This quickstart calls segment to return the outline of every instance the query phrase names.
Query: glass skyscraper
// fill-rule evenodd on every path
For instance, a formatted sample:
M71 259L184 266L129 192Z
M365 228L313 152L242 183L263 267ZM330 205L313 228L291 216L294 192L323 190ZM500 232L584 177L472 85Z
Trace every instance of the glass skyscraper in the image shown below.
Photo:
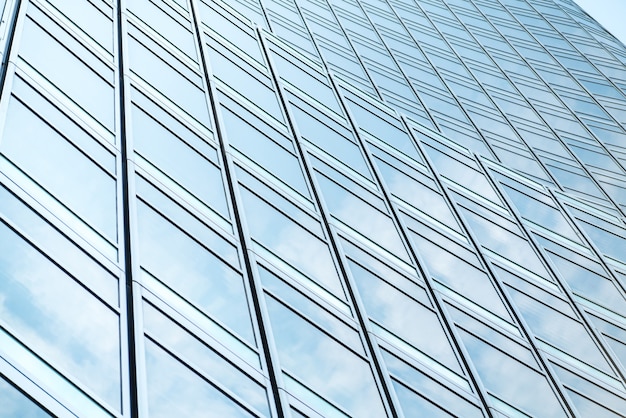
M0 0L0 417L365 417L626 417L626 48L569 0Z

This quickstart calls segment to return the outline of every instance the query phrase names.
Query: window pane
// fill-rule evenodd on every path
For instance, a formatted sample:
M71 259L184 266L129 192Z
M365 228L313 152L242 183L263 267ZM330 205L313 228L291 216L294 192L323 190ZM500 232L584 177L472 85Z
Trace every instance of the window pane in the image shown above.
M567 353L612 375L611 369L596 345L582 325L573 319L521 292L511 288L510 293L515 304L535 335ZM546 298L546 302L553 306L550 299Z
M16 98L12 97L9 106L3 141L0 145L0 151L37 182L89 224L112 241L117 241L117 220L116 181L82 152L67 140L48 124Z
M144 327L149 333L151 337L157 339L158 343L180 355L188 364L192 365L206 376L226 387L242 399L252 405L266 416L270 416L267 394L264 388L244 373L239 368L228 361L215 349L206 345L186 330L148 303L143 303Z
M347 411L350 416L361 417L382 417L386 416L371 370L366 362L349 351L343 346L309 323L272 297L266 297L273 333L282 367L314 391L334 402Z
M345 299L342 286L327 244L304 228L287 217L251 192L242 187L242 194L249 229L252 237L289 263L329 290L341 299Z
M194 44L194 37L189 29L190 23L167 5L167 3L157 0L152 1L148 0L134 0L128 4L129 8L135 15L146 23L154 30L191 58L195 60L196 56L196 50Z
M69 2L61 0L47 0L51 3L83 30L110 52L113 53L113 31L112 10L102 4L100 9L95 7L87 2ZM109 11L108 15L100 11L105 10Z
M259 120L254 120L250 118L245 119L228 109L222 106L222 113L229 142L232 146L276 177L304 196L309 196L299 161L297 157L248 122L254 122L258 124L264 124ZM276 131L273 135L280 136ZM285 140L287 138L279 138Z
M42 418L51 417L47 413L7 382L0 377L0 405L2 405L0 409L0 418L13 418L17 417L24 418Z
M98 120L112 132L114 128L114 89L110 83L113 78L113 71L92 55L80 44L39 12L31 6L28 13L38 15L48 28L54 32L61 40L55 39L30 18L25 23L20 46L20 55L24 59L71 99ZM98 73L84 63L88 62L98 68Z
M161 281L202 310L225 324L252 343L254 341L243 276L199 243L144 203L138 202L138 212L140 247L139 252L142 266ZM224 247L223 239L215 235L214 239L219 247ZM230 251L237 254L233 246Z
M146 339L146 362L148 389L148 398L149 414L151 418L192 417L213 417L217 418L230 417L252 417L253 415L242 409L223 393L171 356L161 348L150 340Z
M38 215L5 188L0 186L0 214L11 221L21 231L28 236L52 258L59 263L63 265L65 270L75 277L110 305L119 306L119 280L59 232L50 224Z
M115 408L120 409L120 339L119 317L115 312L105 306L89 292L4 225L0 223L0 308L2 312L1 320L17 331L17 336L37 353L71 373Z
M387 215L322 174L318 174L317 177L327 205L331 214L342 222L351 227L387 251L405 261L411 262L405 247L391 218ZM378 197L371 197L380 204ZM355 185L350 190L357 190Z
M445 248L411 231L411 237L423 259L429 272L434 278L464 297L506 320L511 322L510 315L488 276L484 271L480 270L465 260L456 256L462 251L468 250L449 240L441 240L446 243ZM477 257L472 254L469 259L477 263ZM454 255L450 250L457 250Z
M133 140L136 150L144 157L182 186L224 217L228 217L227 203L220 170L213 164L208 159L171 132L156 119L137 106L132 107L133 124Z
M436 360L457 373L463 374L455 354L451 347L449 342L435 313L410 297L384 282L356 263L349 262L349 266L362 299L368 315L375 321L428 356Z
M467 418L474 418L483 416L479 409L447 388L439 382L416 368L412 367L387 351L382 351L386 366L390 373L403 382L393 379L393 385L399 398L406 417L432 416L418 412L423 410L429 413L436 413L450 416L434 406L430 403L435 403L459 416ZM419 395L413 391L419 391ZM409 384L412 390L408 389Z
M209 126L209 117L206 98L202 88L202 81L200 76L176 58L160 45L132 26L129 26L128 49L129 64L131 69L165 97L170 100L198 121Z
M486 389L492 392L499 398L515 407L525 411L533 416L550 417L566 417L565 413L547 382L546 378L509 356L465 331L461 331L460 335Z

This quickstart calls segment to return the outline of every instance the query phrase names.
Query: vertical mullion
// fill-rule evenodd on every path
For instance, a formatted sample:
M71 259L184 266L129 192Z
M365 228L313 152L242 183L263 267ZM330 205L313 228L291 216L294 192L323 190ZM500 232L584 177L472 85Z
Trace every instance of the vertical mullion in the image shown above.
M215 135L220 148L220 152L227 186L227 191L231 200L233 216L243 259L250 289L251 297L253 304L253 311L258 325L264 360L267 366L267 371L276 410L279 418L285 418L285 411L276 376L278 372L276 363L272 357L267 327L264 323L260 299L262 290L254 279L252 263L249 255L248 242L246 238L240 213L240 205L238 201L235 183L231 169L227 147L224 140L217 108L218 104L214 85L211 81L210 73L207 64L208 54L205 54L205 50L202 32L200 28L200 19L196 10L195 0L189 0L193 28L200 57L200 63L209 101L209 105L214 123ZM274 405L270 401L270 409Z
M9 61L16 29L16 22L17 22L21 5L21 0L15 0L14 3L9 5L5 4L5 9L0 14L0 20L6 13L7 6L12 7L13 9L10 15L9 27L8 27L6 40L2 46L4 48L0 70L0 92L4 91L4 86L8 70Z
M384 405L394 418L399 417L392 399L391 391L387 386L384 372L381 365L381 361L376 354L375 344L372 340L366 325L367 317L363 312L348 278L347 269L343 264L339 248L329 222L330 216L322 203L321 194L314 180L313 172L307 159L306 154L296 134L293 119L291 115L277 75L269 57L268 50L261 28L257 28L263 51L275 84L280 101L285 112L291 135L309 185L316 205L333 254L334 255L352 305L354 309L356 318L367 347L367 351L376 373L376 379L384 395Z
M121 152L121 174L120 179L122 183L123 231L124 246L123 247L126 314L126 326L128 350L129 378L129 388L130 402L128 407L130 417L135 418L139 417L138 396L137 361L136 345L135 312L133 285L132 230L130 215L130 206L132 198L129 186L129 154L132 150L128 150L125 99L124 55L123 53L124 37L123 12L124 0L117 0L116 5L117 57L117 71L119 118L118 136L119 140L118 144Z

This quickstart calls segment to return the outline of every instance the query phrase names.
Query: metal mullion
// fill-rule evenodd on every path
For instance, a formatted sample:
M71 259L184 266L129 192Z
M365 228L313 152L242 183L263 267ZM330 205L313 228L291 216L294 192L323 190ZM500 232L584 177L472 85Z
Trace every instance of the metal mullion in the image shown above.
M286 118L291 130L294 141L304 173L308 182L322 221L323 227L328 237L328 242L337 264L355 314L357 322L362 332L360 333L365 341L368 354L378 388L382 390L384 408L395 418L399 417L393 398L381 365L382 360L377 357L376 344L371 335L367 326L368 317L356 296L356 291L352 288L353 284L349 281L348 269L343 263L337 240L330 223L331 216L323 204L320 192L314 179L313 169L307 158L306 153L296 133L292 116L277 74L271 63L266 42L261 29L257 28L270 71L275 79L277 89L277 93L285 111Z
M392 219L398 228L398 231L408 251L410 257L415 263L416 269L421 274L425 281L425 285L427 293L434 304L435 310L443 321L446 336L450 338L456 353L468 372L470 384L478 395L478 399L482 402L483 410L487 415L491 417L491 413L489 409L489 405L486 401L485 389L475 376L476 372L471 367L463 355L462 346L452 328L451 321L447 316L446 312L443 308L443 304L435 291L429 275L424 272L424 263L418 261L417 253L411 244L405 227L400 221L400 217L395 206L392 204L391 195L382 181L382 177L375 168L372 157L361 135L359 134L357 126L353 119L350 115L346 104L340 93L340 89L336 80L332 76L327 63L322 56L322 64L329 75L329 79L331 87L337 96L340 104L347 116L348 122L364 154L364 157L374 176L375 182L379 187L384 201L390 212ZM388 394L390 401L396 397ZM383 382L387 382L386 378Z
M575 302L574 297L569 287L554 271L553 267L547 260L540 246L536 242L532 235L524 224L517 210L505 193L501 191L496 182L491 176L487 174L488 179L507 206L514 220L515 220L526 239L543 264L559 286L571 308L577 313L579 321L590 335L596 345L602 352L605 356L605 360L607 360L623 381L625 380L624 373L619 366L619 362L610 354L610 350L607 350L597 332L590 322L584 310ZM476 160L486 174L488 172L480 158L477 155ZM587 360L579 360L585 363Z
M122 194L123 250L125 285L124 283L126 310L126 327L128 350L126 354L128 358L128 393L122 393L122 399L129 403L126 415L134 418L138 418L140 413L139 400L136 339L137 335L135 306L140 296L134 293L134 287L140 284L134 279L133 270L134 240L136 236L133 232L131 221L131 189L129 185L129 163L134 164L129 160L132 152L127 141L126 109L124 48L125 28L124 23L125 19L123 9L126 0L118 0L115 5L115 33L117 37L117 91L119 127L117 135L121 158L121 167L120 180L122 184ZM124 389L124 380L122 380L122 389Z
M586 123L582 121L578 115L566 104L559 94L555 92L554 88L548 83L544 79L537 71L532 64L527 61L514 45L510 43L506 37L502 36L503 40L515 51L523 62L527 63L528 69L534 73L536 77L544 83L544 84L554 95L561 104L577 122L588 132L591 137L595 139L600 147L604 149L609 157L612 158L616 165L626 171L623 164L610 152L607 147L590 129ZM518 25L524 31L534 40L537 47L542 50L557 62L576 84L581 84L578 80L572 76L559 60L555 58L539 40L528 30L524 24L520 22L514 14L510 12L508 8L499 1L501 0L496 0L502 8ZM626 214L597 181L593 176L589 174L584 164L579 160L577 156L571 155L585 170L592 180L605 194L611 202L620 212L622 216L626 216ZM550 128L550 129L571 153L565 142ZM474 5L479 12L491 23L489 17L485 16L482 11L478 6ZM617 121L616 124L622 131L626 131ZM502 35L498 28L492 24L492 26L498 33ZM605 108L598 104L603 110ZM587 91L584 87L582 91ZM589 97L594 98L590 94ZM521 95L525 98L527 96ZM613 120L615 119L610 115Z
M434 64L429 55L408 28L406 23L400 16L396 10L396 7L388 0L384 0L397 19L399 24L404 28L408 35L413 41L414 45L422 54L427 63L431 68L449 94L452 99L463 115L467 118L467 122L473 127L475 132L492 154L492 157L499 160L491 145L484 137L473 120L466 111L460 100L450 87L446 79L442 76L440 72ZM450 46L424 11L420 8L421 12L431 25L436 30L443 42ZM430 109L425 106L426 111L430 114ZM455 118L454 124L459 125ZM439 129L439 122L435 124ZM460 59L460 65L464 65ZM451 48L453 55L455 51ZM445 131L438 129L443 133ZM435 112L437 109L433 109Z
M504 285L495 273L486 257L480 250L480 244L473 232L463 219L457 207L458 204L450 194L450 192L440 178L440 174L436 171L435 167L427 153L419 145L419 141L415 140L424 160L434 175L435 181L441 189L446 200L455 216L466 233L468 239L475 250L477 256L480 260L498 292L513 318L518 324L523 337L529 345L531 351L541 367L543 371L548 383L554 391L559 402L569 416L575 416L572 408L567 401L566 397L558 383L548 371L547 361L534 342L533 335L524 321L521 320L521 315L517 310L515 306L506 295Z
M517 85L506 72L500 70L504 76L518 93L520 98L526 102L554 137L569 153L572 159L577 162L582 170L586 173L588 177L598 188L604 194L607 199L618 211L624 217L625 213L613 199L590 173L588 169L570 149L567 144L549 124L545 120L542 114L538 111L525 94L522 93ZM543 79L537 72L533 66L520 54L518 50L500 31L491 21L491 19L475 4L473 0L469 0L475 8L491 26L500 35L502 40L509 46L526 65L527 69L533 73L554 95L561 104L569 111L569 115L573 116L596 141L598 146L605 150L608 156L613 159L619 167L623 167L608 150L604 144L596 138L594 134L590 132L588 127L564 104L562 100ZM500 67L488 51L483 47L486 53L498 68ZM559 189L564 190L562 185L555 181L555 185L559 186ZM537 156L537 160L542 166L546 165ZM532 149L533 155L538 155ZM523 29L525 27L520 24Z
M268 405L269 409L276 412L279 418L284 418L286 406L282 405L283 401L277 381L276 374L280 372L276 365L276 360L272 357L277 356L270 348L268 329L264 323L261 305L262 290L253 275L253 264L250 258L250 251L249 246L240 212L240 204L231 167L232 161L228 156L227 145L224 139L218 107L218 103L216 87L211 79L208 64L208 53L206 53L206 46L202 35L200 18L197 11L196 0L189 0L191 18L198 49L200 62L204 80L207 91L205 92L214 122L214 131L219 145L222 161L223 171L228 193L230 197L230 202L241 251L240 253L245 267L245 276L248 280L252 302L252 313L254 317L253 323L257 325L265 363L270 384L270 390L273 395L273 401L269 400ZM261 12L265 13L263 7Z
M5 48L0 69L0 89L4 94L5 90L5 83L9 64L14 57L11 57L12 53L12 48L15 37L16 28L21 6L21 0L17 0L10 6L14 9L11 14L8 30L8 35L4 44ZM3 16L6 11L6 4L2 14Z

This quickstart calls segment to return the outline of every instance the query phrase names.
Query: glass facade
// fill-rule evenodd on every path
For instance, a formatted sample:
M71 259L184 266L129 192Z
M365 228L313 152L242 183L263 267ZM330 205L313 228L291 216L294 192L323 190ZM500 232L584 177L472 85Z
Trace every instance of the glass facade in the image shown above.
M2 0L0 12L0 417L496 417L626 417L626 48L569 0Z

